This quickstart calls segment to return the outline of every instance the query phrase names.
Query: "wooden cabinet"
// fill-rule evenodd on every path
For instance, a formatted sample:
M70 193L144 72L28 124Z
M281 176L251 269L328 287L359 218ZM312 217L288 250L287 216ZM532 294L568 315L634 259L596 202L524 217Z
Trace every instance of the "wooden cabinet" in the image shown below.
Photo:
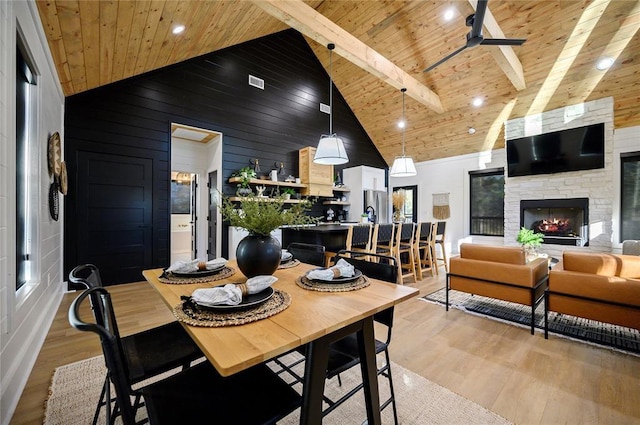
M299 169L301 181L306 187L301 189L301 194L310 196L333 197L333 182L334 170L332 165L322 165L314 163L313 160L316 150L314 147L307 147L299 150Z

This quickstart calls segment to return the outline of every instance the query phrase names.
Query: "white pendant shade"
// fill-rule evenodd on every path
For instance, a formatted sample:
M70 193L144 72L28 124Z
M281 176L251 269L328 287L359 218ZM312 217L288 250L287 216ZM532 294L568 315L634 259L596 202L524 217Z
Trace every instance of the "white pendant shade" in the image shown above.
M329 112L329 123L330 121L329 135L322 135L319 141L313 161L315 163L323 165L339 165L347 163L349 160L342 139L333 132L332 119L333 106L332 97L333 88L332 77L332 52L335 46L332 42L327 45L330 54L329 77L329 89L330 93Z
M395 158L395 159L390 172L390 177L408 177L417 175L417 171L415 167L414 163L411 157L403 156L399 156Z
M405 130L406 126L405 115L405 101L404 103L406 88L401 88L402 96L402 120L400 121L402 130L402 155L396 157L390 171L390 177L409 177L417 175L417 171L412 158L405 155Z
M325 165L338 165L347 163L349 161L342 139L335 134L331 135L324 135L320 138L313 161L315 163Z

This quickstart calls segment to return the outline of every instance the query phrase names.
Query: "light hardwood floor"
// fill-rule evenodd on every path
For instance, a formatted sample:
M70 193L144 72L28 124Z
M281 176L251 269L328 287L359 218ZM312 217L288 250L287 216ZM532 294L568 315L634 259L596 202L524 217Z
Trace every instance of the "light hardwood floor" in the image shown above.
M540 332L531 336L528 330L454 310L446 312L443 307L414 299L396 307L391 355L395 362L519 424L640 424L640 357L625 354L553 336L547 341ZM67 319L68 308L75 294L71 293L65 295L10 424L42 424L44 407L53 370L58 366L102 354L96 335L82 333L70 328ZM121 331L125 335L174 320L172 315L149 285L143 282L110 287ZM417 284L408 284L419 287L422 296L444 287L444 273L437 278L426 278Z

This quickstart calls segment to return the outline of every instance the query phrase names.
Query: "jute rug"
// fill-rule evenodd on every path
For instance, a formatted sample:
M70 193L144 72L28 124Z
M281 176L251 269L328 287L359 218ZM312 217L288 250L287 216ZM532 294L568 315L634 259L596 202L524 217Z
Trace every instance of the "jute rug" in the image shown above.
M556 334L573 339L607 347L637 355L640 354L640 331L634 329L563 314L549 312L549 329L550 335ZM530 307L519 304L453 290L449 294L450 308L454 308L478 315L529 328L531 311ZM445 288L422 297L423 300L444 306L446 297ZM535 311L535 327L544 331L544 301L538 305Z
M465 424L506 425L512 423L475 403L394 363L392 367L400 423L404 425L443 424ZM46 407L44 424L49 425L85 425L91 423L104 377L105 370L103 356L99 356L60 367L55 370ZM348 401L325 417L322 423L336 425L348 425L361 424L366 418L363 396L361 391ZM343 383L341 388L335 378L326 382L325 394L332 396L346 392L361 380L360 369L356 367L341 375ZM299 423L299 409L278 423L284 425L293 425ZM379 377L381 401L387 398L388 392L388 379ZM383 424L393 424L391 405L383 410L382 419ZM138 418L145 418L146 412L141 411ZM104 409L102 409L102 417L100 423L104 423ZM275 364L272 369L277 370Z

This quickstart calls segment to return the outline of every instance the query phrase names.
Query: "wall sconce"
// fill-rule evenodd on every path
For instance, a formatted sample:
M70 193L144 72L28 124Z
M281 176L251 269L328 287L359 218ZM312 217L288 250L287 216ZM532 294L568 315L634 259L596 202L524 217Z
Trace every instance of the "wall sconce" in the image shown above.
M259 159L255 158L257 159L251 159L250 162L254 167L254 171L257 173L259 173L260 172Z
M282 162L277 162L277 160L274 164L274 166L277 170L278 168L278 174L283 175L285 174L284 165L284 163Z

